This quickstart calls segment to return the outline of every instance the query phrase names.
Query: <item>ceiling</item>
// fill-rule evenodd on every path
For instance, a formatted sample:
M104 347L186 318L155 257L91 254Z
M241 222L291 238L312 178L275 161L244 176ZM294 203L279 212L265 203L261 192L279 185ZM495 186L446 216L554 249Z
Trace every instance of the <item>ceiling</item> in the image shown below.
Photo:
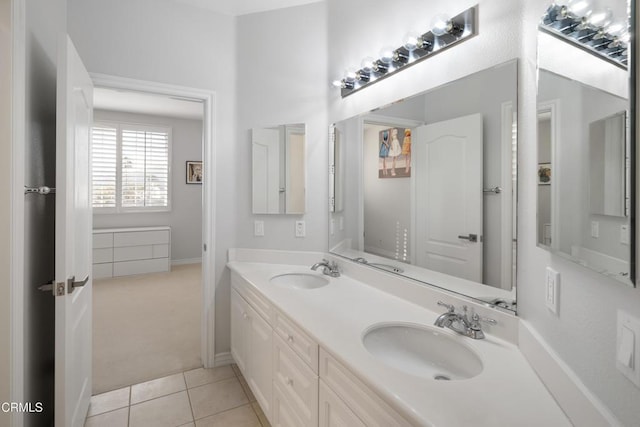
M102 88L94 88L94 108L96 109L171 117L190 119L197 119L201 120L203 116L203 106L202 102L195 100L178 99L172 97L156 95L138 92L117 90Z
M320 2L325 0L174 0L178 2L213 11L218 13L235 16L278 9L312 3Z

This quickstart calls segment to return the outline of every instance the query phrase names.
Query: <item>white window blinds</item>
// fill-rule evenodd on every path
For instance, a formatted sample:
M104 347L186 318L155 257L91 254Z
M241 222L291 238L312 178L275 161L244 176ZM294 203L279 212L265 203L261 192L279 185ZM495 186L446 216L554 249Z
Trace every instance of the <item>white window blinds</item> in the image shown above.
M93 208L116 208L111 211L142 210L167 210L170 205L169 183L170 179L170 129L126 124L111 126L96 124L93 129Z
M92 139L92 203L94 208L116 208L117 168L117 128L104 126L93 126Z

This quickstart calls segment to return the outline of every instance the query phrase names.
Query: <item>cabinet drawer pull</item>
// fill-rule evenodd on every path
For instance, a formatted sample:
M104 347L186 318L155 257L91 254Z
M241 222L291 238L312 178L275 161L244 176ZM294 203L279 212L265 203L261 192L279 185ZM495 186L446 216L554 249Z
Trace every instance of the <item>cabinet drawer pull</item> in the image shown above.
M290 343L293 343L294 342L294 338L293 336L289 334L287 337L287 341Z

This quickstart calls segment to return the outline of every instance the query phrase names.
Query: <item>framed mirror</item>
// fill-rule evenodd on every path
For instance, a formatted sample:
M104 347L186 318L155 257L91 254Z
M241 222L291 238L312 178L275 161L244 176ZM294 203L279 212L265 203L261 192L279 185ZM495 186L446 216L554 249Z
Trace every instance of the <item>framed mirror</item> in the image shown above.
M289 124L263 128L252 128L252 213L257 214L303 214L305 210L305 186L306 178L305 163L306 155L305 124Z
M517 61L513 60L420 94L334 124L332 128L330 179L332 213L330 214L329 245L331 252L369 266L405 276L510 310L516 310L515 264L516 260L517 140Z
M588 2L564 1L550 5L540 22L538 37L538 167L537 245L632 287L635 282L634 259L635 244L633 184L635 180L635 147L631 136L634 131L631 100L632 86L629 35L631 23L629 19L630 3L625 0L607 0L598 4L599 8Z

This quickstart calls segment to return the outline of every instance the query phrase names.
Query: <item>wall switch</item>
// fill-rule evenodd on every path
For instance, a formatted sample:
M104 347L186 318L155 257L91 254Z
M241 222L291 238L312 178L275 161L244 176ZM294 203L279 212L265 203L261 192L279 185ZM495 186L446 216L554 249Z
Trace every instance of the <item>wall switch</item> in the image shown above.
M553 313L558 314L558 309L560 274L556 271L547 266L546 270L545 291L545 303L548 309Z
M622 244L629 245L630 241L629 228L629 226L625 224L620 226L620 243Z
M640 320L631 316L628 313L618 310L617 320L616 361L616 366L618 370L638 387L640 388Z
M597 221L591 221L591 237L596 238L600 237L599 236L599 222Z
M305 221L300 220L295 222L295 236L298 237L305 237L306 234Z
M254 236L255 236L259 237L264 236L264 221L260 221L256 220L255 222L254 220Z

